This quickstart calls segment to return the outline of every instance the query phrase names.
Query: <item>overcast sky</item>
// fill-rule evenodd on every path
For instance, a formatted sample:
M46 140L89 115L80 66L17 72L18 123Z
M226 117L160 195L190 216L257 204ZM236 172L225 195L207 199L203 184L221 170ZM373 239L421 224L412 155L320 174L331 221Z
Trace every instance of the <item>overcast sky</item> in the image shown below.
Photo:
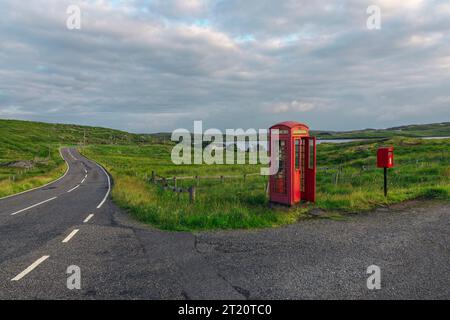
M428 0L351 0L347 1L277 0L132 0L128 1L0 0L0 118L8 118L105 126L135 132L171 131L176 128L192 128L194 120L203 120L206 128L265 128L281 120L295 120L307 123L314 129L347 130L371 127L382 128L403 124L450 121L450 2ZM81 30L70 30L66 27L67 7L73 3L81 8ZM381 30L369 30L366 25L367 9L371 3L381 8Z

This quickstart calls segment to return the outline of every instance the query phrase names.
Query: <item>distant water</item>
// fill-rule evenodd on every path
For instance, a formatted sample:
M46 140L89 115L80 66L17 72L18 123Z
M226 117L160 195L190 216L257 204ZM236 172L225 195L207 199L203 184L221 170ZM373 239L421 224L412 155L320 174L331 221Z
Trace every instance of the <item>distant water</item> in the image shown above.
M376 140L380 138L369 138L367 139L323 139L317 140L317 144L324 143L336 143L336 144L340 143L344 143L358 141L365 141ZM444 137L424 137L420 138L419 136L419 139L429 140L440 139L450 139L450 136L446 136Z
M370 139L318 139L317 142L317 144L326 143L335 143L335 144L351 142L358 141L365 141Z
M443 137L425 137L421 139L427 140L442 139L450 139L450 136L447 136Z

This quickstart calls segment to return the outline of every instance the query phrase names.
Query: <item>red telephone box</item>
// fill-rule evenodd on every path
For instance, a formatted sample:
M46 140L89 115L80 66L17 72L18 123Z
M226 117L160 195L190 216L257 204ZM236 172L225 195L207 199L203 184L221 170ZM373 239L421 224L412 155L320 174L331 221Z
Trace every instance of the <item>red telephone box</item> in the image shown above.
M292 121L288 121L274 125L270 128L271 132L275 129L279 129L278 155L273 155L272 159L278 161L279 167L278 172L269 178L269 182L270 202L292 205L298 203L302 200L315 202L316 194L316 137L309 137L309 127L304 124ZM271 148L271 142L268 147Z

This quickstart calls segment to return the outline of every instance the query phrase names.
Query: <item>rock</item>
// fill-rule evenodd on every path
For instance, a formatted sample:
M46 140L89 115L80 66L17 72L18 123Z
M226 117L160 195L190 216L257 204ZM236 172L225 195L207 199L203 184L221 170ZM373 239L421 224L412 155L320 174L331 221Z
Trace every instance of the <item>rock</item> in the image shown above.
M31 169L34 165L33 161L25 160L21 160L23 161L18 161L9 163L7 166L9 167L18 168Z

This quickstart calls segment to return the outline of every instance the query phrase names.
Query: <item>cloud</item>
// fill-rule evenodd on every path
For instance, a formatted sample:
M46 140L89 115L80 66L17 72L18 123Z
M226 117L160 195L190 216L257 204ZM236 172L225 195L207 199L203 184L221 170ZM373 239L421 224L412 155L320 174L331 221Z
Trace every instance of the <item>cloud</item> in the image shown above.
M424 4L424 0L404 0L400 1L392 0L379 0L374 2L384 10L394 11L401 10L417 10L421 8Z
M228 1L208 0L152 0L109 1L105 0L34 0L26 1L4 0L0 2L1 17L0 28L0 116L33 120L67 122L106 126L138 132L172 130L178 127L192 128L192 120L204 120L206 128L265 127L282 120L296 120L304 122L317 129L347 129L450 120L449 107L438 97L447 97L450 84L450 12L447 1L390 1L384 0L310 1L288 0L280 2L265 0ZM380 5L382 13L382 30L366 30L367 8L372 3ZM66 29L66 7L73 4L79 5L82 11L82 30Z
M288 103L279 103L273 106L268 107L267 110L269 113L273 113L277 114L279 113L294 112L304 112L312 110L316 107L313 103L309 102L300 102L296 100L293 101Z

